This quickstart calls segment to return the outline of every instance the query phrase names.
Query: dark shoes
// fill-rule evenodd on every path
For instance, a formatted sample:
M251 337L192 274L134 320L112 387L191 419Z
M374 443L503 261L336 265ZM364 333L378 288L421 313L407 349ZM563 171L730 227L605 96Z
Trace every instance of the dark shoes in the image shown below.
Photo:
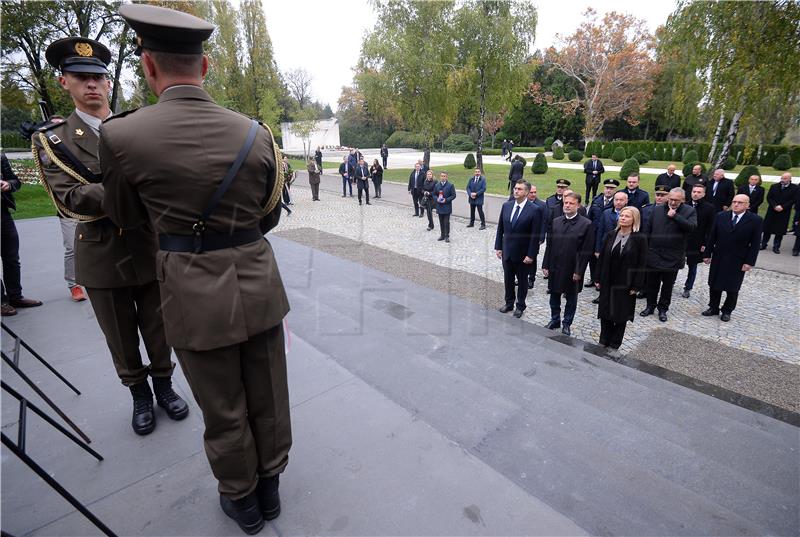
M720 316L720 320L724 322L729 322L730 320L730 313L728 313L722 312Z
M256 494L262 515L265 520L273 520L279 516L281 510L279 492L279 475L268 477L264 477L260 478L256 489Z
M519 318L523 315L524 310L518 309L516 309L513 314L514 317Z
M484 230L486 229L486 225L485 224L481 224L479 228L479 230Z
M471 223L466 226L468 228L472 228L474 227L474 223Z
M795 257L800 256L800 251L795 251L793 250L791 255Z
M156 424L153 405L153 395L147 380L145 380L129 387L133 397L132 427L135 433L139 435L146 435L151 433L154 429Z
M37 307L43 304L41 301L32 299L24 298L17 299L9 299L9 305L15 308L24 308Z
M595 304L599 304L600 302L600 298L598 295L596 298L592 300L592 303Z
M659 321L664 322L666 322L668 319L666 311L659 311L658 314Z
M650 307L646 307L645 309L640 312L640 316L645 317L649 316L653 314L655 310L655 308Z
M590 282L584 284L584 287L587 288L594 287L594 283L590 281Z
M762 243L759 248L759 250L765 250L767 248L767 244L766 243Z
M567 336L571 336L571 332L570 327L569 325L563 325L562 330L562 334Z
M687 290L685 289L682 294L682 297L685 298L690 298L690 290Z
M438 241L442 241L446 239L442 236L441 236L436 240Z
M248 535L252 535L257 533L264 527L265 521L260 508L256 492L255 491L244 497L236 500L235 501L220 494L220 505L224 513L236 522L241 529Z
M430 231L434 229L434 227L432 226L428 226L427 229L427 231Z
M534 283L533 281L529 281L528 284L528 289L531 290L534 288Z
M366 205L370 205L372 204L368 201L367 200Z
M780 249L777 247L773 247L773 253L778 254L780 254Z
M637 299L641 299L646 297L646 293L642 291L641 291L637 293L636 297Z
M556 329L561 327L561 322L559 321L553 321L551 320L546 326L547 329Z
M9 304L3 303L1 307L0 308L0 314L2 317L13 316L17 314L17 312L15 308Z
M165 410L169 418L175 420L182 420L189 414L189 408L185 401L173 391L170 377L153 377L153 389L158 406Z
M445 240L446 243L449 243L450 241L449 237L446 237Z
M513 310L514 308L513 306L507 305L502 306L504 307L499 308L499 310L498 311L502 313L507 313Z
M711 308L708 308L708 309L702 312L701 315L706 317L715 316L719 314L719 310Z

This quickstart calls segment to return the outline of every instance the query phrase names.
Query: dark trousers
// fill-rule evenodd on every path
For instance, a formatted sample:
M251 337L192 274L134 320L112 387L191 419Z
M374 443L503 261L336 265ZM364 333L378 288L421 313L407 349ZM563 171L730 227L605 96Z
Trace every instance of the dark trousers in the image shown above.
M549 301L551 310L551 321L561 321L563 325L569 326L572 324L575 314L577 306L577 292L568 293L564 293L566 301L564 312L563 321L561 318L561 300L562 294L560 293L551 292Z
M617 323L612 321L600 319L601 329L598 343L617 349L621 346L626 328L627 322Z
M470 204L470 219L469 224L474 226L475 218L475 211L477 210L482 226L485 226L485 217L482 205Z
M384 170L385 169L388 167L387 164L388 157L382 157L382 162Z
M204 446L213 474L217 479L219 492L234 499L247 495L255 488L258 478L280 474L286 466L292 441L283 330L281 323L268 331L252 336L243 343L206 351L175 350L197 403L202 411L205 425Z
M648 267L646 281L646 299L648 308L657 308L659 312L664 312L668 311L671 301L674 284L676 280L678 271L670 269L663 270L651 267Z
M352 182L347 178L342 177L343 192L343 196L346 196L348 187L349 187L349 195L351 196L353 195L352 188Z
M592 180L591 182L589 181L586 182L586 191L585 204L590 205L593 198L597 195L599 180Z
M507 259L503 259L502 264L504 273L505 305L510 307L514 306L514 300L516 295L516 309L524 311L526 308L526 298L528 293L528 289L525 283L531 270L534 265L528 265L520 261L514 261ZM519 282L515 293L515 281Z
M688 270L686 280L684 285L684 289L688 291L688 290L692 290L696 279L698 263L691 263L687 262L687 268Z
M728 291L726 294L726 298L721 308L721 312L729 314L735 309L738 299L739 291ZM722 293L723 291L710 288L709 291L709 308L716 311L720 311L720 305Z
M411 191L413 205L416 216L419 216L421 210L419 204L422 194L421 190L412 187Z
M431 200L428 200L427 203L422 204L420 210L425 212L428 222L428 226L432 229L434 228L434 224L432 216L433 211L432 202Z
M792 251L794 253L800 252L800 235L797 235L795 241Z
M528 274L528 278L529 286L533 285L536 279L537 267L537 256L535 256L531 265L530 266L530 270Z
M315 183L317 184L310 184L310 186L312 194L312 200L318 200L319 198L319 187L320 187L319 183Z
M130 386L145 381L148 375L156 377L171 377L174 365L171 361L171 350L166 341L161 312L161 300L158 281L154 281L143 285L114 288L86 288L98 323L105 337L117 373L123 385ZM149 366L143 364L139 346L139 332L141 332L150 364Z
M19 237L15 223L7 208L3 206L2 210L2 220L0 223L0 256L2 260L3 275L2 282L2 300L4 303L11 299L22 299L21 272L19 254Z
M775 234L773 244L773 248L780 248L784 234ZM768 243L772 235L771 233L763 233L762 241L761 244L764 248Z
M597 267L597 262L598 258L593 254L592 254L589 259L588 265L589 269L590 277L590 282L595 283L598 281L597 274L596 275Z
M381 187L382 183L373 181L375 197L381 197Z
M440 223L441 237L449 238L450 228L450 214L438 214L439 222Z
M362 202L362 192L364 192L366 197L366 202L369 203L369 184L367 180L357 179L357 192L359 204L363 203Z

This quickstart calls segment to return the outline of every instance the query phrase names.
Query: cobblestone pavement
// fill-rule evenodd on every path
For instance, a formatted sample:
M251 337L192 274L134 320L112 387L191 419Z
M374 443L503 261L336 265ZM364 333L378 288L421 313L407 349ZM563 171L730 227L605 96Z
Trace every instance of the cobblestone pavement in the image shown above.
M426 232L427 219L414 217L410 208L373 199L370 206L359 206L355 197L345 198L322 192L320 202L311 202L309 188L295 183L292 189L294 203L292 216L283 216L277 230L310 227L419 259L444 267L468 272L499 282L503 279L502 267L493 250L496 225L487 223L487 230L481 231L476 227L467 229L465 220L457 217L451 220L451 243L438 242L438 220L434 214L435 231ZM633 324L629 324L621 351L625 353L632 351L657 328L667 328L794 364L800 364L800 335L796 329L800 316L800 277L755 268L746 276L737 307L728 323L721 322L718 317L703 317L699 314L707 307L708 293L707 281L708 267L700 264L695 287L689 300L681 297L682 286L686 276L686 269L679 273L667 323L661 323L655 315L644 319L637 315ZM586 341L597 342L599 334L599 322L596 318L596 306L590 302L597 295L593 289L586 289L579 295L578 308L572 328L573 336ZM549 308L545 282L538 271L536 285L529 294L523 320L544 326L549 320ZM502 305L503 297L498 295L496 302L497 307ZM637 303L637 311L644 307L644 300ZM540 264L544 251L543 245L538 260Z

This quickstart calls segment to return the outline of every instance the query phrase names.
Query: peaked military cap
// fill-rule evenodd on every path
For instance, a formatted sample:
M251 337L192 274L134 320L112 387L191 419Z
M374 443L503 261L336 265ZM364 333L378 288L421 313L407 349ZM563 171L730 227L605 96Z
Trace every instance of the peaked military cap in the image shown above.
M111 60L111 53L107 47L99 42L88 38L78 37L68 37L53 42L46 48L45 57L49 64L62 72L108 74L107 66Z
M203 48L202 43L209 38L215 28L213 24L187 13L157 6L142 4L126 4L119 7L119 13L137 34L136 41L137 47L135 54L140 56L142 49L174 53L191 54L203 54Z
M613 186L617 187L621 184L618 180L614 179L606 179L602 182L604 186Z
M570 186L571 184L572 183L568 180L564 179L559 179L556 181L556 185L559 186Z
M661 185L656 185L654 189L656 193L668 193L669 189L667 185L659 184Z

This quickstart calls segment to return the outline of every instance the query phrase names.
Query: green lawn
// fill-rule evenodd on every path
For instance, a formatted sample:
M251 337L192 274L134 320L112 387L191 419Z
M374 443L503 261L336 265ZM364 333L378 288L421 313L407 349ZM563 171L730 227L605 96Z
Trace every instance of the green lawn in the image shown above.
M56 209L42 186L37 184L23 184L22 188L18 191L14 193L14 196L17 208L16 212L12 213L15 220L46 216L52 216L56 215Z

